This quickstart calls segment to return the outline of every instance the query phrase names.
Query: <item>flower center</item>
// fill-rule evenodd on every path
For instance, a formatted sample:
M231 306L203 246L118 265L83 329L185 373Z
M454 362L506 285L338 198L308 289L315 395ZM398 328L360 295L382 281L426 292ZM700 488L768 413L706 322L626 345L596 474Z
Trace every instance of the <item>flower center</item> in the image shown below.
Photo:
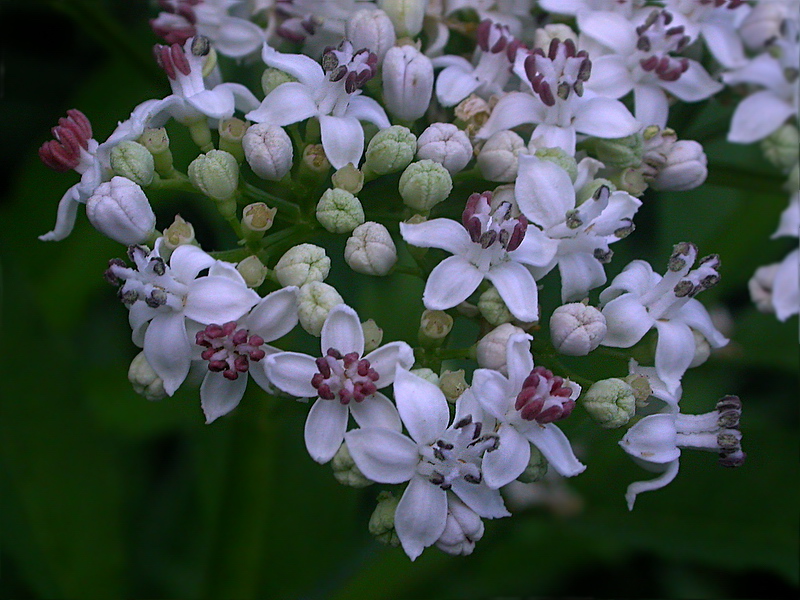
M196 334L195 343L207 349L200 354L202 359L208 361L208 370L214 372L222 372L223 376L230 380L237 380L239 373L246 373L249 369L249 360L258 361L264 358L265 354L261 347L264 343L263 338L257 335L250 335L248 329L238 328L234 320L223 325L211 324Z
M377 391L375 383L379 378L379 374L371 366L369 361L360 357L358 353L354 352L343 355L337 349L329 348L324 356L316 359L318 371L313 377L311 381L312 386L317 390L320 398L331 400L338 399L341 404L346 405L351 401L360 402Z
M55 139L45 142L39 149L39 157L46 166L58 172L66 172L78 167L84 154L88 149L88 143L92 136L92 127L87 117L80 111L76 109L67 110L67 117L60 118L57 126L52 129L52 133Z
M118 296L125 306L130 308L136 301L144 301L150 308L157 309L164 308L165 311L182 310L185 297L188 291L188 287L173 278L169 268L161 257L152 255L147 248L140 246L129 246L128 251L128 257L134 264L133 268L128 267L122 259L110 259L108 268L104 274L105 279L111 284L119 285Z
M657 78L663 81L676 81L689 68L689 61L683 57L679 59L669 56L669 52L680 52L688 45L691 40L689 36L685 35L683 26L668 27L673 19L672 14L665 10L652 12L644 23L635 29L638 35L637 48L639 52L636 57L643 71L654 74Z
M591 73L591 62L585 49L577 52L575 44L570 38L562 42L556 38L551 41L547 56L541 48L537 48L528 54L524 60L524 71L534 93L538 95L544 104L551 107L556 105L556 96L565 102L573 91L579 96L583 96L583 84L589 77Z
M492 206L493 194L487 191L481 194L474 193L468 199L465 209L462 214L462 223L467 230L472 241L478 244L484 249L495 246L509 252L518 248L524 238L528 224L527 218L523 215L516 217L511 216L511 204L507 202L501 202L496 206Z
M440 486L444 490L450 489L454 481L460 478L469 483L478 484L482 482L481 462L483 453L497 448L499 441L497 434L491 433L481 435L482 423L472 421L472 416L468 415L443 433L441 438L434 443L419 449L422 459L417 467L417 472L428 479L432 484Z
M574 391L562 377L556 376L550 371L543 367L535 367L523 383L522 388L516 399L515 408L519 412L522 419L529 421L535 421L541 424L545 424L566 418L570 415L575 406L575 401L572 397Z
M354 52L352 44L347 40L343 40L337 48L331 47L326 48L322 56L321 64L330 82L336 82L343 81L345 92L350 95L360 88L377 73L377 55L368 49L364 48Z

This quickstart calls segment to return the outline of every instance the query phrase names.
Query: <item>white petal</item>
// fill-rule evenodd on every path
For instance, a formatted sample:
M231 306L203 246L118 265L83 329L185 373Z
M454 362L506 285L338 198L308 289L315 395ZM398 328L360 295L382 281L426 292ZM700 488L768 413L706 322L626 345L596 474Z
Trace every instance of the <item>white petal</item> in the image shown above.
M402 420L411 437L418 443L423 445L433 443L442 433L447 428L450 415L447 400L439 387L399 367L395 375L394 392L396 405Z
M787 102L779 98L769 91L764 90L755 93L742 100L737 107L732 118L731 126L728 136L729 141L737 143L748 144L763 139L779 128L787 119L795 114L795 109Z
M520 210L530 221L539 225L545 229L563 222L567 211L575 208L575 191L568 173L562 168L550 161L543 160L533 155L524 154L519 156L519 170L515 185L515 197Z
M289 394L298 398L312 398L317 397L317 391L311 384L311 380L318 371L315 359L308 355L292 352L283 352L266 356L264 366L266 374L270 382L278 388Z
M266 65L287 73L295 78L302 84L313 88L318 87L325 78L324 72L320 65L314 60L306 55L300 54L281 53L265 44L262 53L262 58Z
M544 120L545 110L545 105L538 99L529 94L520 92L511 92L501 98L493 110L488 120L475 136L479 139L487 139L496 132L509 129L525 123L538 123Z
M235 108L244 113L255 110L259 107L260 103L253 93L248 88L241 84L232 82L225 82L216 86L213 90L223 89L232 95L234 99Z
M639 84L634 87L634 110L637 120L645 126L656 125L662 128L666 126L669 114L669 105L667 96L663 90L657 84Z
M800 234L800 193L795 193L786 209L781 214L778 228L770 238L773 239L784 236L788 236L797 238Z
M638 297L642 297L652 289L661 280L661 276L654 272L650 264L642 260L634 260L626 266L620 274L616 276L609 287L601 293L600 298L601 303L607 302L611 299L618 296L622 293L631 292Z
M571 477L579 474L587 468L576 458L569 441L565 434L553 423L543 425L537 424L524 433L528 440L539 449L542 454L558 473L565 477Z
M514 395L522 388L512 388L507 378L497 371L490 369L478 368L474 373L470 390L485 411L499 421L505 421L507 412L512 408Z
M507 345L507 359L506 361L511 394L516 394L522 387L524 381L530 374L534 367L534 363L530 343L533 338L528 334L517 333L510 336Z
M613 299L603 307L602 313L606 319L608 331L601 345L626 348L636 344L651 329L655 322L635 294L627 293Z
M717 60L721 64L725 67L730 68L738 67L746 62L746 58L741 38L737 35L737 31L727 23L719 23L705 22L701 29L702 35L709 50Z
M340 304L331 309L322 327L321 334L321 344L322 352L326 353L331 347L344 355L355 351L360 357L364 350L364 335L359 318L355 310L344 304Z
M251 309L261 299L256 292L225 277L213 276L197 278L189 286L189 291L185 300L184 313L187 317L204 324L216 323L221 324L231 321L236 321Z
M240 373L236 380L228 380L222 374L208 371L200 388L201 405L206 418L206 424L209 424L218 418L231 412L240 403L245 391L248 378L247 373Z
M679 461L675 460L667 465L666 470L658 477L652 480L632 483L628 487L625 496L629 510L632 510L635 502L636 496L640 493L647 491L652 491L666 486L674 479L678 472L679 468Z
M433 310L445 310L453 307L467 299L478 287L484 277L478 268L460 256L450 256L437 265L429 275L423 295L423 302L426 308Z
M712 321L707 309L703 306L701 302L695 299L690 299L687 303L682 306L675 317L675 319L680 321L702 334L708 341L712 347L718 348L726 345L729 340L719 331L716 328Z
M518 319L524 322L531 322L538 320L538 291L536 283L529 270L521 264L511 261L506 261L491 268L486 275L496 288L510 312Z
M574 129L579 133L602 138L621 138L636 133L640 127L639 123L622 103L611 98L597 97L588 100L580 106L573 121Z
M535 127L532 133L528 148L530 152L534 152L538 149L543 148L560 148L570 155L574 155L576 148L576 128L572 125L564 127L542 123Z
M38 239L42 241L60 241L67 237L73 230L77 215L79 201L78 183L68 189L61 199L58 206L56 223L53 230L45 234L41 235Z
M379 375L379 379L375 383L377 388L381 389L393 383L397 367L408 370L414 365L414 355L413 350L406 342L396 341L385 344L364 357Z
M392 429L369 427L369 428L349 430L345 435L348 449L356 465L366 477L376 482L396 484L407 481L414 476L420 457L417 444L401 433Z
M587 83L588 88L602 96L618 99L629 93L633 88L632 76L625 63L625 59L618 55L609 55L600 57L592 61L592 71L591 76Z
M214 46L217 51L224 55L236 58L245 56L259 49L264 42L265 32L254 23L244 19L235 17L226 17L221 20L217 35L214 39Z
M445 491L420 477L413 477L398 504L395 515L395 528L403 548L411 560L415 560L425 548L433 544L441 535L445 528L447 515L447 497Z
M541 268L553 263L559 246L559 241L549 237L534 225L529 225L524 238L518 248L509 253L509 257L516 262L535 267Z
M155 315L144 335L144 350L147 361L153 369L164 382L164 387L168 395L172 395L185 379L189 371L191 356L191 347L186 335L185 320L182 314L177 312Z
M696 102L707 98L715 94L724 87L721 83L713 79L703 67L696 61L688 59L688 69L676 81L668 82L661 82L661 87L683 101L690 102Z
M800 253L794 249L781 263L776 273L772 302L779 320L784 321L800 311L800 286L799 282L800 266Z
M580 33L588 36L621 56L628 56L636 52L637 35L633 24L621 14L604 10L587 10L579 12L577 20ZM594 76L594 68L592 74L591 80Z
M472 70L466 70L459 66L449 66L441 71L437 78L436 87L436 93L440 103L445 107L453 106L457 104L480 86L480 81L472 74Z
M186 98L188 104L204 115L214 119L224 119L233 115L235 108L234 98L231 92L218 86L219 89L209 90L203 90Z
M312 405L305 423L304 434L306 447L312 459L319 463L324 464L331 460L341 445L346 430L349 413L348 407L335 400L326 400L320 398Z
M722 78L725 83L731 86L743 83L759 85L768 88L772 88L779 85L785 80L781 66L779 61L769 54L765 52L747 63L746 65L738 69L723 74Z
M658 331L658 338L655 356L655 366L659 377L665 384L669 392L674 392L680 384L681 379L691 363L695 354L695 341L691 330L686 324L672 320L668 321L657 320L655 324Z
M465 254L472 244L469 234L463 226L455 220L442 218L437 218L431 220L413 224L401 222L400 227L401 235L407 243L413 246L428 248L430 247L443 249L453 254Z
M170 258L169 264L172 276L179 281L187 284L194 280L202 270L208 269L218 261L199 248L190 244L184 244L175 249Z
M559 271L561 275L561 298L563 303L579 301L585 298L589 290L593 289L602 285L606 282L606 275L602 264L591 254L579 252L560 255L558 261Z
M283 126L304 120L319 114L318 108L310 89L297 82L288 82L280 85L267 95L258 108L246 114L248 120L258 123L266 123Z
M382 106L373 99L363 95L355 95L350 98L348 106L345 112L345 116L355 118L360 121L366 121L371 123L380 129L388 128L391 124Z
M497 449L485 453L482 464L482 471L485 483L490 488L497 489L516 479L527 467L530 457L530 442L513 427L507 424L502 424L498 430L499 438L499 444Z
M364 148L364 132L360 123L355 117L338 117L323 115L319 117L321 129L322 144L325 151L325 155L336 170L350 163L358 167Z
M480 516L484 518L499 518L511 515L506 509L499 491L495 489L491 489L484 484L476 484L468 482L460 478L452 482L452 491L470 508Z
M298 321L298 302L297 297L298 287L292 286L275 291L269 294L256 304L246 318L245 324L251 334L256 334L263 338L265 342L270 342L281 338L294 328Z
M360 402L351 402L349 405L351 413L360 428L375 427L394 430L400 432L402 428L402 423L398 412L394 404L384 395L379 392L366 398Z

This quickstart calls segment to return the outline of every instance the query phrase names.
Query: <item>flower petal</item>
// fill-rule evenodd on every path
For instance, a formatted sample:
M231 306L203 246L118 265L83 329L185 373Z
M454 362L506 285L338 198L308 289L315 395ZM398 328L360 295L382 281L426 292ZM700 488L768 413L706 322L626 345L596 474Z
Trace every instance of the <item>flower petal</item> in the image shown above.
M202 114L214 119L224 119L233 115L235 108L234 98L232 93L224 88L217 87L213 90L203 90L186 98L186 102Z
M509 252L509 256L513 261L534 267L541 268L548 266L551 263L555 264L554 259L558 251L559 241L548 236L534 225L529 225L522 241L518 248Z
M184 313L187 317L204 324L216 323L221 324L230 321L236 321L246 313L260 300L260 296L253 290L235 282L226 277L213 276L199 277L191 283L184 302Z
M258 123L266 123L283 126L302 121L318 115L319 111L311 90L298 82L288 82L280 85L264 98L259 107L247 113L246 118L251 121Z
M470 390L485 411L499 421L505 421L507 412L512 408L512 400L519 390L511 387L509 380L496 370L480 368L474 371L472 382Z
M312 377L319 371L315 359L308 355L292 352L280 352L265 357L264 369L269 380L274 386L289 394L298 398L312 398L317 397L317 391L311 384Z
M376 349L364 357L379 375L379 379L375 383L377 388L381 389L393 383L397 367L408 370L414 365L414 355L413 350L407 343L399 341L394 341L386 344Z
M394 391L395 401L402 420L412 439L421 445L432 444L447 428L450 415L447 400L439 387L399 367L395 374Z
M170 258L169 264L171 273L174 278L183 283L188 284L195 279L202 270L208 269L218 261L199 248L190 244L180 245L180 246L174 250Z
M529 152L534 152L538 149L543 148L560 148L570 155L574 155L576 148L576 130L574 126L562 126L540 123L535 127L528 145Z
M58 205L56 223L53 230L38 237L42 241L59 241L65 239L73 230L76 219L80 195L78 189L78 183L68 189L62 197Z
M270 342L281 338L294 328L298 321L298 302L297 298L298 288L294 286L290 286L271 293L266 296L257 303L246 318L245 324L251 334L255 333L263 338L265 342Z
M489 488L497 489L509 483L519 477L527 466L530 458L530 442L518 432L513 426L506 424L501 424L498 430L499 438L499 444L496 449L485 453L482 464L482 471L485 483Z
M346 431L349 413L348 407L335 400L327 400L319 398L312 406L305 423L304 434L306 447L312 459L321 464L329 462L333 457L341 445Z
M603 307L602 313L606 319L608 331L601 345L625 348L635 345L653 326L656 322L649 314L646 308L642 305L637 296L631 293L625 293L609 302Z
M639 130L640 126L638 122L623 104L617 100L603 97L594 97L582 103L576 112L573 124L575 130L579 133L602 138L619 138L634 134Z
M445 491L420 477L413 477L398 504L395 515L395 528L403 548L406 553L412 561L418 557L426 547L431 546L442 534L446 525L447 513L447 497Z
M578 27L582 35L586 35L613 51L615 55L628 56L635 52L638 37L633 24L623 14L604 10L585 10L578 13L577 19ZM595 74L593 67L591 80Z
M496 132L509 129L525 123L538 123L544 120L545 110L545 105L538 99L529 94L521 92L510 92L499 100L486 123L478 132L476 136L479 139L487 139Z
M442 105L447 107L456 105L479 87L481 83L472 73L472 70L466 70L460 66L448 66L440 72L437 79L436 86L436 92L438 100Z
M535 445L557 472L565 477L571 477L582 473L586 468L577 458L566 435L553 423L542 425L535 423L533 427L522 433L530 442Z
M207 424L228 413L238 406L244 394L248 378L247 373L242 373L233 381L229 380L219 373L209 371L205 376L200 388L201 406L205 415Z
M423 302L426 308L433 310L445 310L453 307L467 299L478 287L485 276L473 265L461 256L450 256L437 265L429 275L423 294Z
M355 310L344 304L340 304L331 309L322 327L321 334L321 346L323 354L332 348L344 354L355 352L361 357L364 350L364 335L360 320Z
M800 264L800 252L796 249L785 257L777 270L773 290L772 302L776 312L776 317L783 322L800 310L800 286L799 282Z
M437 218L431 220L413 224L401 222L400 227L401 235L408 244L419 247L428 248L439 248L454 254L465 254L473 243L464 227L453 219Z
M634 110L637 120L645 126L655 125L664 128L668 120L669 108L668 98L664 91L658 85L652 84L639 84L634 87Z
M348 449L356 465L367 478L379 483L399 484L409 480L415 475L420 458L417 444L401 433L393 429L373 427L351 430L344 434Z
M153 369L163 381L165 390L171 396L183 382L189 371L191 356L191 348L186 333L184 316L179 311L155 315L150 323L144 337L144 350L147 361Z
M344 116L348 117L352 117L360 121L366 121L373 124L380 129L388 128L391 124L382 106L373 99L363 95L352 95Z
M725 85L713 79L701 64L688 58L688 69L675 81L660 82L661 87L681 100L688 102L694 102L706 99L720 91Z
M496 288L510 312L518 319L524 322L531 322L538 320L538 291L536 283L529 270L521 264L511 261L506 261L491 268L486 275Z
M528 334L516 333L509 337L507 344L507 358L506 362L511 394L515 394L522 389L524 380L529 376L534 367L534 362L531 350L531 344L532 336Z
M366 398L360 402L351 402L349 405L351 413L360 428L375 427L394 430L400 432L402 428L402 423L396 407L386 396L378 392Z
M694 336L689 326L676 320L664 321L658 320L654 323L658 331L658 338L655 356L655 366L659 377L665 384L669 392L673 393L680 384L681 379L691 363L695 354L695 343Z
M684 323L704 336L712 347L718 348L726 345L729 340L715 327L707 310L702 303L695 299L689 299L679 310L674 319Z
M350 163L358 167L364 148L364 133L361 123L354 117L340 117L321 115L319 118L322 143L326 156L334 169L338 169Z
M222 17L214 41L214 46L217 51L226 56L237 58L245 56L259 49L264 42L266 32L257 25L248 20L236 17Z
M563 222L567 211L575 208L575 191L568 173L553 162L543 160L533 155L524 154L519 156L519 170L515 185L515 196L519 209L529 220L545 229Z
M625 57L618 55L608 55L592 60L592 71L591 76L587 83L588 88L602 96L617 99L627 95L633 88L632 76L625 63Z
M298 80L301 84L313 88L317 87L325 80L325 75L321 66L314 60L308 56L301 54L282 53L265 44L262 51L262 59L266 65L287 73Z
M470 508L480 516L484 518L498 518L505 517L510 515L505 506L499 490L491 489L486 484L474 484L460 478L453 481L452 486L452 491Z
M560 255L558 261L559 270L561 277L561 298L563 303L579 301L585 298L589 290L593 289L602 285L606 282L606 275L603 266L593 255L582 252L573 252Z
M736 143L748 144L763 139L779 128L787 119L795 114L795 108L788 102L779 98L772 91L762 90L743 99L737 107L732 118L728 141Z

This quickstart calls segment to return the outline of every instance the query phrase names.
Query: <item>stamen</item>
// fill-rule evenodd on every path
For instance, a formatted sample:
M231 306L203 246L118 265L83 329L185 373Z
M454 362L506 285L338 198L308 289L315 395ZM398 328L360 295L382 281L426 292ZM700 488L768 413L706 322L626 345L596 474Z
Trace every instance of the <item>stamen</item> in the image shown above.
M236 380L240 373L248 373L250 361L259 361L265 357L266 353L261 348L264 343L263 337L256 335L250 335L248 330L241 328L237 329L237 322L231 321L221 326L216 324L210 324L202 331L197 333L195 339L196 344L207 349L200 354L202 359L208 361L208 369L213 372L221 372L226 379Z
M346 405L352 400L359 402L378 391L375 383L380 377L367 360L359 357L358 353L354 352L343 355L337 349L329 348L324 356L316 359L318 371L312 378L311 384L318 392L320 398L330 400L338 399L340 403Z

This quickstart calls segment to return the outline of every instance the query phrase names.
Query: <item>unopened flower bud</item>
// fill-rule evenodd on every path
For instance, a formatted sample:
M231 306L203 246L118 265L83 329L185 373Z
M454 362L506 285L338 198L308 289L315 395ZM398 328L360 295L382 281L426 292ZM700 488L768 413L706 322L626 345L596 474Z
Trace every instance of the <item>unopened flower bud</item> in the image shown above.
M300 289L298 300L299 305L298 312L299 321L304 330L314 336L319 337L324 323L331 309L339 304L344 303L343 299L336 289L329 285L320 281L313 281L304 285Z
M632 167L637 167L641 165L644 154L644 141L641 134L637 133L621 138L608 139L600 138L591 138L590 142L592 154L609 168L614 167L621 169Z
M503 130L492 135L483 145L477 158L477 164L484 178L490 181L503 182L510 182L516 179L518 168L518 156L520 152L525 150L524 140L516 133L510 130Z
M551 316L550 323L551 341L558 352L571 356L585 356L598 347L603 340L607 332L606 320L601 311L594 307L580 302L574 302L557 307Z
M531 452L527 467L517 479L519 481L523 483L533 483L542 479L547 474L548 468L548 463L546 459L536 446L531 445Z
M261 83L264 94L268 95L281 84L291 82L295 82L298 80L288 73L272 67L267 67L263 73L261 79Z
M423 346L440 345L452 329L454 322L453 318L446 312L439 310L430 310L426 309L422 314L418 333L419 341Z
M153 154L144 146L136 141L127 140L119 143L110 152L110 165L115 174L126 178L143 187L150 185L153 180L155 169Z
M760 2L755 5L738 28L738 33L748 48L755 50L762 49L770 41L780 36L782 26L788 15L787 13L792 10L790 2Z
M437 386L438 387L440 383L440 379L438 375L432 370L428 368L420 368L416 369L413 369L409 372Z
M473 154L473 149L467 134L450 123L433 123L424 130L417 140L417 158L432 160L443 165L448 171L452 175L462 170L471 161Z
M462 368L455 371L446 370L442 372L439 378L439 387L449 402L454 403L469 387L466 381L465 372Z
M156 219L146 195L136 183L124 177L115 176L108 182L100 184L86 203L86 213L89 220L96 229L111 239L126 245L140 244L148 240L154 234Z
M165 249L169 254L179 246L182 245L192 244L197 245L193 226L179 215L176 215L172 224L162 232L163 239L161 256L164 260L168 260L170 256L164 256Z
M380 542L389 546L396 547L400 545L400 540L394 528L395 514L399 499L389 492L383 491L377 495L377 505L369 520L369 532Z
M359 470L350 453L346 443L343 442L331 461L331 465L335 479L343 485L355 488L361 488L369 486L373 483Z
M417 146L417 138L408 128L398 125L394 125L378 132L369 142L365 155L365 164L369 170L378 175L382 175L403 170L412 162Z
M382 69L383 95L384 103L388 112L394 117L406 121L413 121L423 116L428 109L432 97L434 78L433 66L431 60L412 45L404 45L390 48L385 56Z
M232 199L238 187L239 169L237 161L230 153L220 150L210 150L209 152L202 154L190 163L188 170L189 179L195 187L211 198L220 202L224 202ZM235 202L233 207L235 212Z
M678 140L671 148L667 156L667 163L659 169L659 173L651 183L653 189L665 191L683 191L696 188L705 181L708 173L707 166L707 158L702 146L697 142L690 140Z
M399 181L399 191L404 203L411 208L420 211L428 211L436 205L446 199L452 190L452 179L450 173L440 164L431 160L422 160L409 165L402 174Z
M328 231L332 233L348 233L352 231L358 226L364 223L365 219L363 208L360 201L353 194L341 189L328 189L323 194L316 208L316 217L319 223Z
M167 394L163 384L163 380L157 375L148 362L143 352L140 352L133 360L130 365L128 372L128 378L135 392L140 395L151 401L158 400L165 398Z
M774 165L782 171L787 171L793 167L797 163L800 158L800 133L794 124L788 123L779 128L761 142L761 147L765 157Z
M534 47L546 49L550 47L551 42L555 39L562 41L569 39L577 42L578 36L568 25L560 23L552 23L536 29L534 33Z
M396 38L394 26L391 19L383 10L361 9L351 15L345 25L345 36L356 49L366 48L376 54L379 63L382 62L387 51L394 46Z
M492 286L480 295L477 305L481 315L492 325L496 327L515 320L496 288Z
M249 127L242 140L242 145L246 159L254 173L262 179L274 181L282 179L290 170L293 162L293 149L291 141L287 133L280 126L261 123Z
M748 283L748 287L751 298L759 311L765 313L774 313L775 309L772 301L775 279L780 263L776 263L765 266L759 267Z
M378 0L378 6L386 13L393 23L397 37L415 37L422 29L423 21L427 7L428 0Z
M480 340L477 345L477 361L480 367L492 369L499 371L505 375L507 371L507 344L510 337L515 334L526 334L522 329L509 323L504 323L491 331Z
M332 183L335 188L341 189L355 195L361 191L364 181L364 173L351 163L348 164L334 172L332 176Z
M585 393L582 398L584 407L593 419L604 428L616 428L627 424L634 415L636 406L636 396L632 387L622 379L616 378L611 378L595 382Z
M482 538L484 531L484 525L479 515L454 495L448 496L447 513L444 530L435 543L439 549L451 555L468 555L472 553L475 547L475 543Z
M328 275L332 264L323 247L305 243L290 248L279 260L275 267L274 272L281 286L295 286L300 287L315 281L323 281Z
M365 222L354 229L347 241L344 253L345 261L356 272L368 275L384 276L391 270L397 260L397 253L395 245L386 227L376 222Z
M561 148L540 148L535 151L535 156L542 160L554 163L562 169L567 172L573 183L576 181L578 172L577 169L577 163L574 157L569 154Z
M236 267L237 271L241 274L247 286L254 289L259 287L264 281L268 273L268 269L260 260L257 256L251 255L239 262Z
M372 318L362 323L362 329L364 336L364 352L368 353L380 346L383 339L383 331Z

